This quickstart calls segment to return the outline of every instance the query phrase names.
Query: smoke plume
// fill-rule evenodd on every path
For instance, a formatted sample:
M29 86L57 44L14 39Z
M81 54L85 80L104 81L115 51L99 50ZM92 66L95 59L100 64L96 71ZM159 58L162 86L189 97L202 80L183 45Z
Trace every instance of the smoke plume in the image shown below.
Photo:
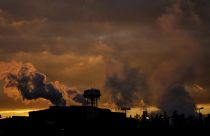
M112 96L112 100L118 107L129 106L140 106L140 100L143 99L147 99L146 82L144 75L139 72L138 69L132 68L127 65L124 64L122 70L122 71L120 74L116 73L112 73L111 75L107 75L107 77L105 83L105 87L110 91Z
M1 62L0 63L1 68L0 73L0 79L5 82L4 83L4 89L5 93L9 94L10 89L16 89L19 93L23 99L30 100L34 99L43 98L50 101L53 105L62 106L66 105L66 101L68 100L68 96L67 94L69 90L67 89L69 88L64 85L60 84L58 81L54 82L48 82L47 79L46 75L37 71L35 67L30 63L18 63L14 61L9 63ZM76 90L74 93L76 94Z
M177 113L182 114L189 115L193 115L195 112L195 104L193 100L189 94L186 90L184 86L180 85L175 85L171 87L170 87L162 97L162 99L160 99L160 102L159 107L162 111L166 112L170 115L175 111L177 111Z
M198 30L200 27L201 21L198 15L194 12L193 8L193 4L189 1L177 1L165 10L167 11L157 19L157 22L161 32L161 35L166 38L166 43L173 50L174 56L170 56L165 60L160 63L157 68L151 76L149 81L150 86L153 91L153 95L158 107L163 111L167 111L171 113L172 111L177 110L186 114L193 113L195 106L194 102L190 95L187 92L184 87L185 85L190 84L194 81L196 72L197 63L201 58L202 51L201 46L194 34L191 30L193 28ZM178 86L175 84L180 84Z
M164 47L169 55L164 55L165 57L155 66L155 69L146 74L140 74L138 69L130 68L129 64L125 64L122 69L119 73L115 72L107 76L105 83L106 88L111 91L112 98L116 105L121 106L127 105L128 106L133 106L135 105L134 101L139 101L143 100L147 104L151 104L157 106L162 111L167 111L171 113L171 111L177 110L187 114L194 112L195 105L194 101L188 93L188 90L185 89L185 86L194 82L198 62L201 60L202 52L202 47L199 41L195 36L195 32L199 32L203 29L202 26L202 21L199 16L194 10L193 4L190 0L184 1L178 1L180 0L174 2L169 6L165 10L156 20L157 28L160 36L160 40L164 46ZM154 58L157 56L149 56ZM159 48L163 48L163 45Z
M38 63L41 68L47 70L46 66L51 66L48 73L51 77L57 77L70 84L72 80L78 87L91 86L93 85L98 87L102 90L103 98L100 102L104 101L105 104L113 102L116 106L140 106L141 102L150 105L158 107L163 111L174 109L178 109L181 102L192 110L193 100L197 103L210 103L209 79L210 73L209 69L210 65L210 48L209 43L210 31L209 0L163 0L159 1L145 0L115 0L118 1L110 5L111 1L95 1L90 5L84 6L84 9L79 8L83 1L79 2L69 1L71 3L60 2L56 3L48 2L43 3L52 7L56 6L59 12L54 14L53 8L47 8L47 14L44 6L38 15L31 18L31 16L34 12L28 9L39 9L39 4L34 4L24 5L20 3L16 3L15 9L1 0L0 17L0 47L0 58L3 60L9 60L14 58L26 62ZM14 62L8 63L0 62L0 78L5 82L4 91L9 97L29 99L44 98L50 100L53 104L62 105L69 101L81 103L84 99L79 91L72 89L57 82L49 82L44 74L37 71L31 63L26 64ZM29 12L19 14L18 9L24 9ZM61 16L65 13L72 14L73 19L66 16ZM204 91L192 84L197 84L205 88ZM180 101L172 100L176 97L179 97ZM108 69L111 73L105 72L108 64ZM70 5L75 5L77 8L71 8ZM170 109L164 103L171 105ZM55 25L62 23L64 25ZM177 87L178 84L183 87ZM105 84L105 88L101 87Z
M84 103L85 100L83 95L81 94L83 93L77 90L71 89L73 90L69 90L68 93L68 94L72 100L78 103Z

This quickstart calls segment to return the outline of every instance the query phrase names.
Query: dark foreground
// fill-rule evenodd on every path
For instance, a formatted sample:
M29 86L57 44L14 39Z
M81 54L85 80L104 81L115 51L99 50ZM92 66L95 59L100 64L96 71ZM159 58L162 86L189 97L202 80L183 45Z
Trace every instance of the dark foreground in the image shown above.
M119 134L123 134L127 133L134 134L164 133L168 135L175 134L181 135L185 132L189 134L190 133L198 133L200 134L205 132L210 133L210 116L206 116L204 117L200 114L194 116L186 117L182 114L178 114L175 112L170 118L165 114L157 114L153 116L149 116L145 111L142 116L136 115L135 118L126 118L125 113L116 112L112 112L108 109L101 109L96 107L82 106L72 106L70 107L51 107L45 110L35 111L29 113L29 117L20 117L16 116L11 118L1 119L0 122L0 135L16 134L17 135L41 135L45 134L50 135L70 135L74 133L78 134L95 135L106 134L111 135L116 133Z

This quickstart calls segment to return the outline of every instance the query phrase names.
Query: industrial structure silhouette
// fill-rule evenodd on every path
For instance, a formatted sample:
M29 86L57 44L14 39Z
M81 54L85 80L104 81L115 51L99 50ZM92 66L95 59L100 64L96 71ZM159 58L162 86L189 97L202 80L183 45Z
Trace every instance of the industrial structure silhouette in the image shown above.
M97 130L135 130L139 132L142 132L150 130L186 130L190 129L197 130L208 130L210 127L210 115L204 117L200 112L192 116L186 116L183 114L178 114L175 110L172 116L168 116L167 113L161 113L153 115L149 115L147 111L144 111L142 115L136 115L135 117L131 118L126 117L126 111L130 109L129 107L124 107L122 108L125 112L112 112L108 109L97 108L97 102L101 95L100 90L96 89L89 89L84 91L85 103L83 106L51 106L47 109L36 111L29 112L29 117L14 116L10 118L2 119L0 121L0 134L4 134L13 133L19 134L31 132L35 134L41 133L56 134L69 134L74 131L78 129L86 129L94 131Z

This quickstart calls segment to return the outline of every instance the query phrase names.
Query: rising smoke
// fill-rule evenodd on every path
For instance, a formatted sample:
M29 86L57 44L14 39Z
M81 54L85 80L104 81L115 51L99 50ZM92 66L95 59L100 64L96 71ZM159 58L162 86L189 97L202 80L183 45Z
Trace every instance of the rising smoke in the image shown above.
M184 86L194 84L199 77L206 77L205 82L209 85L208 74L206 72L210 64L208 60L209 53L208 44L205 48L201 43L201 35L206 37L202 40L205 42L209 34L203 34L204 28L202 19L199 13L198 14L193 6L200 2L192 0L174 0L171 5L167 6L164 12L151 22L157 25L153 27L158 34L154 34L158 39L157 48L151 49L155 53L146 57L145 61L152 59L156 60L156 51L161 51L164 57L157 63L150 65L155 68L149 71L147 74L139 72L139 67L134 68L128 63L124 63L125 59L119 58L119 62L123 63L122 70L119 72L114 72L111 74L106 74L105 87L109 91L112 101L118 106L137 106L142 100L147 104L155 105L163 111L179 110L181 103L186 106L185 108L190 110L182 110L187 114L193 111L194 103ZM82 96L76 91L67 91L68 89L60 88L59 82L56 86L55 82L48 82L44 74L37 72L34 67L28 64L17 64L12 64L4 70L0 70L1 74L1 79L6 83L5 88L16 88L25 99L34 99L42 97L43 98L48 99L54 104L59 105L63 105L68 98L65 94L70 95L71 99L77 102L82 102ZM116 56L116 52L109 48L109 46L103 46L107 52L115 52L110 54L111 59ZM127 52L127 56L133 56L132 51L127 51L120 50L124 56ZM130 39L126 42L126 50L128 45L134 39ZM1 63L0 69L10 64ZM139 47L134 46L137 51L141 49L141 44ZM203 16L206 16L206 12L203 12ZM119 39L123 41L125 39ZM203 96L199 99L203 99ZM154 40L152 43L157 41ZM200 11L200 6L198 6Z
M158 31L166 48L172 54L167 57L162 59L156 67L152 72L148 74L143 76L139 73L137 69L130 68L127 66L123 68L122 79L118 74L114 73L112 75L108 75L105 82L106 88L112 92L112 98L119 107L124 105L131 106L135 105L133 100L137 100L139 101L144 100L147 104L151 104L157 106L162 111L166 111L170 112L174 110L182 111L182 113L189 114L194 112L195 107L195 103L188 92L185 88L186 84L191 84L194 82L197 65L201 58L202 51L202 47L196 37L194 32L200 32L202 29L202 21L199 16L194 10L193 4L191 0L183 1L178 0L173 3L168 7L167 7L165 12L157 18L156 22ZM147 79L146 81L143 77L146 75ZM147 86L145 90L145 85Z
M144 101L147 100L148 95L146 90L147 88L145 76L138 71L138 69L129 67L128 65L124 64L123 66L122 73L119 74L115 73L112 74L107 76L105 83L105 86L107 90L111 91L112 99L112 100L118 107L129 106L139 106L140 102L139 100L143 99Z
M4 87L5 91L9 91L8 88L15 88L20 94L23 99L30 100L34 99L43 98L50 101L53 105L61 106L65 106L68 99L70 97L74 100L74 96L72 97L67 95L70 90L64 85L60 84L57 80L57 82L48 82L47 79L46 75L37 71L34 66L30 63L18 63L13 61L9 63L1 62L1 67L0 76L2 81L4 81ZM73 94L78 97L79 94L78 94L75 90ZM78 99L77 102L79 101Z
M180 114L191 115L193 115L195 111L195 104L193 100L189 94L186 90L184 86L180 85L175 85L171 87L164 93L164 94L160 100L159 104L159 108L163 111L169 113L167 114L172 115L174 111L175 111Z
M194 36L193 31L190 31L192 28L199 29L201 22L199 16L195 13L193 9L193 5L191 1L177 1L165 10L167 11L156 20L160 28L163 37L167 38L169 46L173 49L175 53L175 57L168 58L167 60L160 63L156 70L152 75L150 79L150 86L152 90L160 91L158 93L153 91L154 95L156 95L156 102L158 107L163 111L167 111L171 113L172 110L177 110L181 111L185 114L194 113L195 105L193 100L184 87L187 84L191 84L194 80L195 70L197 65L196 65L200 58L200 54L202 54L201 46ZM175 84L180 84L178 86Z

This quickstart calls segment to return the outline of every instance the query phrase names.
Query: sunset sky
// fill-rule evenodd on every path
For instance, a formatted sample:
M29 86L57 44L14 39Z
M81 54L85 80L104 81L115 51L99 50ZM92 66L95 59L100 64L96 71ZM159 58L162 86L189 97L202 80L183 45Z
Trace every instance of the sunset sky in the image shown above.
M49 101L42 98L34 100L23 100L20 92L16 87L5 88L5 80L2 76L4 73L26 63L41 73L46 75L46 82L52 82L80 92L86 89L94 87L100 89L102 93L101 102L101 106L105 107L118 106L124 105L134 107L152 106L161 108L163 103L171 103L164 99L168 95L167 91L171 86L178 85L185 86L183 90L187 100L192 104L210 104L210 24L210 0L92 0L0 0L0 91L0 110L34 109L45 108L52 104ZM179 93L177 99L186 99L179 96L183 93ZM177 95L175 92L173 97L169 92L172 99Z

